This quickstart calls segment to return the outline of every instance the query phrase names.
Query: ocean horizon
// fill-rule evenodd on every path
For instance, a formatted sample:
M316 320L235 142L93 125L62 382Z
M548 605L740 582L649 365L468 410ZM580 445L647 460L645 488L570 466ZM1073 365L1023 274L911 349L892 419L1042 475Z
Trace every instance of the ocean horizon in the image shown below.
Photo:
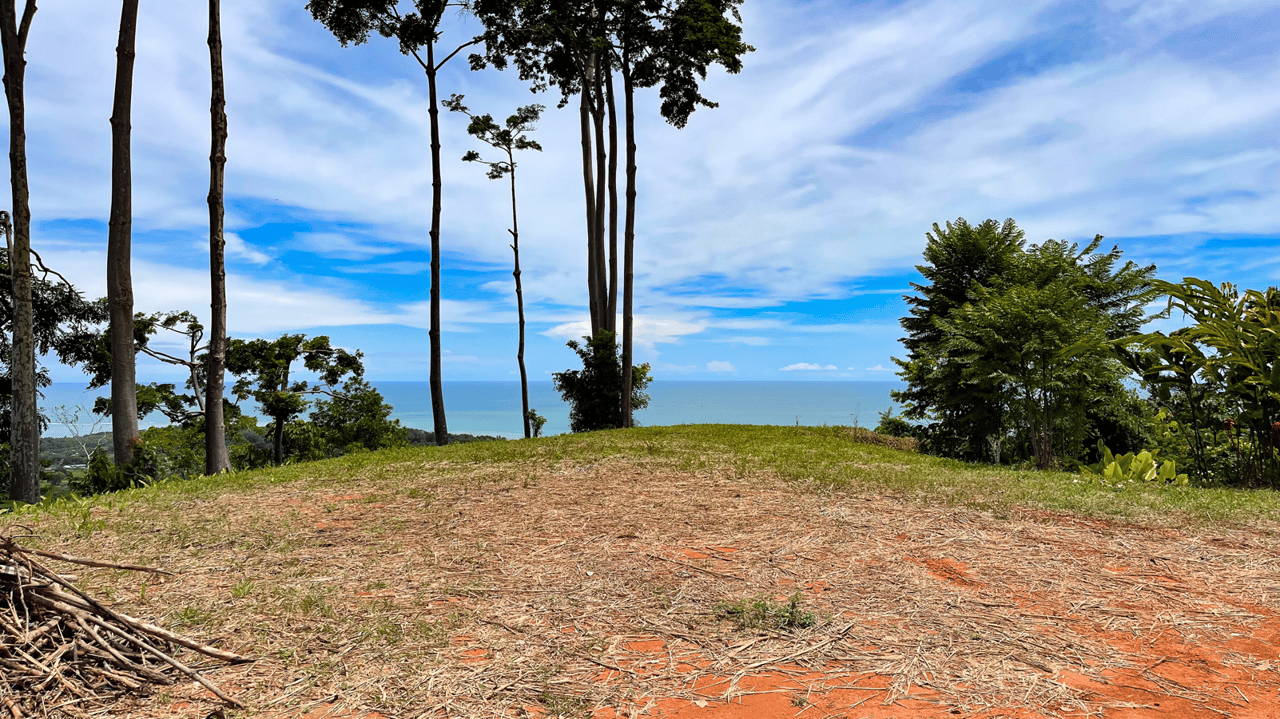
M693 424L731 424L815 426L828 425L875 427L880 413L894 405L889 392L907 386L901 381L697 381L659 380L649 386L650 406L635 413L635 420L642 426ZM514 439L523 436L519 381L448 381L444 383L444 403L450 434L495 435ZM70 437L72 429L54 420L53 409L60 406L80 409L79 433L110 430L110 420L90 415L95 397L107 395L108 388L89 391L77 383L55 383L43 391L40 407L51 420L44 437ZM370 381L394 409L391 416L407 427L429 430L434 429L428 382ZM569 408L547 380L529 382L530 406L548 420L542 434L551 435L569 432ZM167 419L157 412L140 422L140 428L167 425ZM244 408L247 413L258 416L251 400Z

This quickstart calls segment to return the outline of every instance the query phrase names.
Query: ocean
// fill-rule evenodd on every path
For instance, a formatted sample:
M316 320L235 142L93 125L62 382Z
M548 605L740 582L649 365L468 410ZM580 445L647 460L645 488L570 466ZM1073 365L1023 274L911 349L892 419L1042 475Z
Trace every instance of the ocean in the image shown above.
M813 381L687 381L655 380L648 390L651 400L648 408L635 413L636 422L645 426L686 424L835 425L875 427L880 413L891 406L890 391L906 387L903 382ZM491 435L515 438L523 436L519 382L444 382L444 398L450 433L459 434ZM392 417L408 427L432 430L433 424L428 382L371 382L394 408ZM110 421L102 421L94 428L95 417L89 412L95 396L107 394L106 388L86 393L82 384L56 383L44 391L41 407L52 420L54 407L81 408L77 432L110 431ZM543 435L568 433L569 406L561 400L549 381L530 382L530 405L547 420ZM53 420L44 436L69 436L72 432L66 425ZM142 428L167 424L157 412L141 423Z

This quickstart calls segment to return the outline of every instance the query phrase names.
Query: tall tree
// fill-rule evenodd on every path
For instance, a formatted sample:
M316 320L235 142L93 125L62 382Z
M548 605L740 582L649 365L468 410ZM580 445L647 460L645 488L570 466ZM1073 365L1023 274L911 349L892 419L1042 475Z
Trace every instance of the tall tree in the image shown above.
M430 379L435 438L438 445L448 444L447 424L443 397L440 308L440 240L442 179L437 92L437 76L440 69L462 49L480 42L482 38L475 38L460 45L437 63L435 57L436 45L440 37L440 23L446 8L459 5L445 0L415 0L412 4L416 11L402 14L399 9L400 0L310 0L306 6L314 18L331 31L343 46L367 42L371 31L398 40L402 53L412 56L422 67L428 79L432 174L430 325Z
M754 49L741 40L739 0L473 0L472 10L485 26L485 53L470 56L473 69L491 64L500 69L511 63L536 91L555 85L562 91L561 108L573 94L581 93L584 177L589 173L590 139L588 108L595 108L599 119L607 112L611 69L616 66L622 75L626 118L627 174L623 272L623 380L629 388L632 361L635 189L634 89L661 85L661 116L677 128L683 128L696 107L717 107L699 93L699 82L713 63L734 74L742 68L741 56ZM588 285L593 329L604 329L603 315L616 306L616 271L607 271L604 257L602 193L586 184L588 228ZM630 391L621 392L625 426L630 426ZM609 163L609 174L616 174L616 162Z
M608 119L609 144L607 153L609 164L608 170L609 240L609 275L608 286L609 290L606 315L609 319L608 330L616 334L617 305L619 285L618 280L618 191L617 182L618 160L618 136L613 71L611 66L605 77L606 100Z
M113 341L111 383L113 439L114 457L117 464L128 464L132 458L134 444L139 440L135 389L136 377L136 358L132 338L133 314L133 294L131 274L131 106L138 6L138 0L123 0L118 43L114 105L111 119L112 135L112 187L107 258L107 285Z
M443 103L449 110L466 114L471 120L468 130L469 134L506 154L506 161L485 162L476 151L467 151L462 160L481 163L489 167L487 177L495 180L509 174L510 180L512 213L511 246L514 256L514 276L518 315L519 339L517 357L521 383L523 430L526 439L532 437L527 375L524 359L525 341L525 324L519 251L518 221L514 151L530 149L542 151L538 142L528 139L527 133L532 131L544 107L536 104L518 108L515 114L508 117L504 127L499 127L490 115L475 116L462 104L463 96L455 94Z
M58 272L46 266L35 251L30 253L34 259L32 291L33 343L37 356L55 355L60 363L68 365L84 364L91 360L100 325L108 320L106 299L88 300ZM15 324L15 304L10 290L11 268L8 249L0 246L0 280L5 281L0 296L0 443L10 444L15 416L13 410L15 384L11 373L14 363L14 354L10 339ZM46 387L52 384L47 368L37 365L36 382L37 387ZM46 424L45 419L37 414L38 427Z
M623 78L626 136L626 204L624 234L623 342L621 351L623 380L621 398L624 427L632 427L633 335L634 254L636 191L636 156L634 102L634 89L660 85L661 114L666 121L677 128L683 128L698 106L714 108L719 105L700 94L699 80L705 79L710 65L718 64L731 74L741 72L742 56L755 49L742 40L741 16L738 7L743 0L615 0L615 18L612 49Z
M10 120L10 165L12 200L12 224L10 228L7 217L1 218L11 242L10 267L13 309L12 378L12 411L10 500L37 503L40 499L39 476L39 445L40 435L36 389L35 334L30 256L30 211L25 128L25 47L36 6L35 0L26 0L20 21L14 0L0 0L0 50L3 54L5 90Z
M226 443L222 398L224 394L227 340L226 323L227 300L226 293L224 221L224 183L228 129L223 68L220 11L220 0L209 0L209 22L208 41L211 65L211 135L209 208L210 232L211 318L206 373L205 472L210 475L230 469L230 459Z
M900 374L908 385L907 389L894 393L893 399L906 405L905 416L909 419L935 418L941 421L930 437L931 452L974 459L986 455L988 437L999 436L1003 423L1003 413L1000 407L973 393L955 393L954 388L961 386L962 365L944 361L938 354L948 338L938 324L967 302L972 291L989 285L1012 271L1024 244L1024 234L1010 218L1002 224L991 218L974 227L962 217L941 227L935 223L927 238L923 264L916 267L926 281L922 284L910 283L915 295L904 296L910 314L900 321L907 335L902 342L908 353L906 360L894 360L903 370Z

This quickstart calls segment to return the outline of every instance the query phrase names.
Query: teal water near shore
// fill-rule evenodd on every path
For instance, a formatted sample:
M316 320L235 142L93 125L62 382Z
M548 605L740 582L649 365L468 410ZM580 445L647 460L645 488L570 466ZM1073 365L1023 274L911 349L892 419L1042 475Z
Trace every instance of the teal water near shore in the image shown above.
M876 426L878 414L892 405L889 392L906 386L900 382L812 381L655 381L648 390L651 405L634 416L641 425L652 426L681 424L834 425ZM522 436L520 388L517 382L444 382L445 404L450 433L458 434L495 435L513 438ZM372 382L394 408L392 416L406 426L429 430L433 427L429 387L427 382ZM104 390L86 392L81 384L57 383L45 390L40 405L47 415L55 406L82 407L79 431L90 431L94 420L87 410ZM557 434L569 431L569 406L561 400L549 381L530 382L530 403L547 421L543 434ZM45 434L52 437L70 435L67 427L53 421ZM167 424L158 412L142 423L143 427ZM110 431L110 421L103 421L97 431Z

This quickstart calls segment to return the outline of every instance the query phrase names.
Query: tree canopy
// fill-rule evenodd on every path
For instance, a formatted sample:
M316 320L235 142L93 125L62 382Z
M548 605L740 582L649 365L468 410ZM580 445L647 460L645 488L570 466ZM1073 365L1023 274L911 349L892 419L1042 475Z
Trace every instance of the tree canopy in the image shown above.
M1149 318L1144 306L1155 296L1153 285L1154 266L1140 267L1130 261L1122 264L1119 248L1100 254L1101 235L1085 247L1054 240L1026 247L1015 223L988 220L974 228L961 219L943 229L935 225L925 251L926 264L918 268L931 285L913 284L919 295L906 298L912 314L903 320L909 357L896 360L909 387L893 394L909 419L928 420L926 445L932 452L971 459L1033 458L1039 466L1050 466L1057 456L1077 457L1100 438L1125 452L1136 439L1124 421L1114 422L1115 406L1133 395L1123 382L1130 372L1109 349L1109 341L1136 333Z

